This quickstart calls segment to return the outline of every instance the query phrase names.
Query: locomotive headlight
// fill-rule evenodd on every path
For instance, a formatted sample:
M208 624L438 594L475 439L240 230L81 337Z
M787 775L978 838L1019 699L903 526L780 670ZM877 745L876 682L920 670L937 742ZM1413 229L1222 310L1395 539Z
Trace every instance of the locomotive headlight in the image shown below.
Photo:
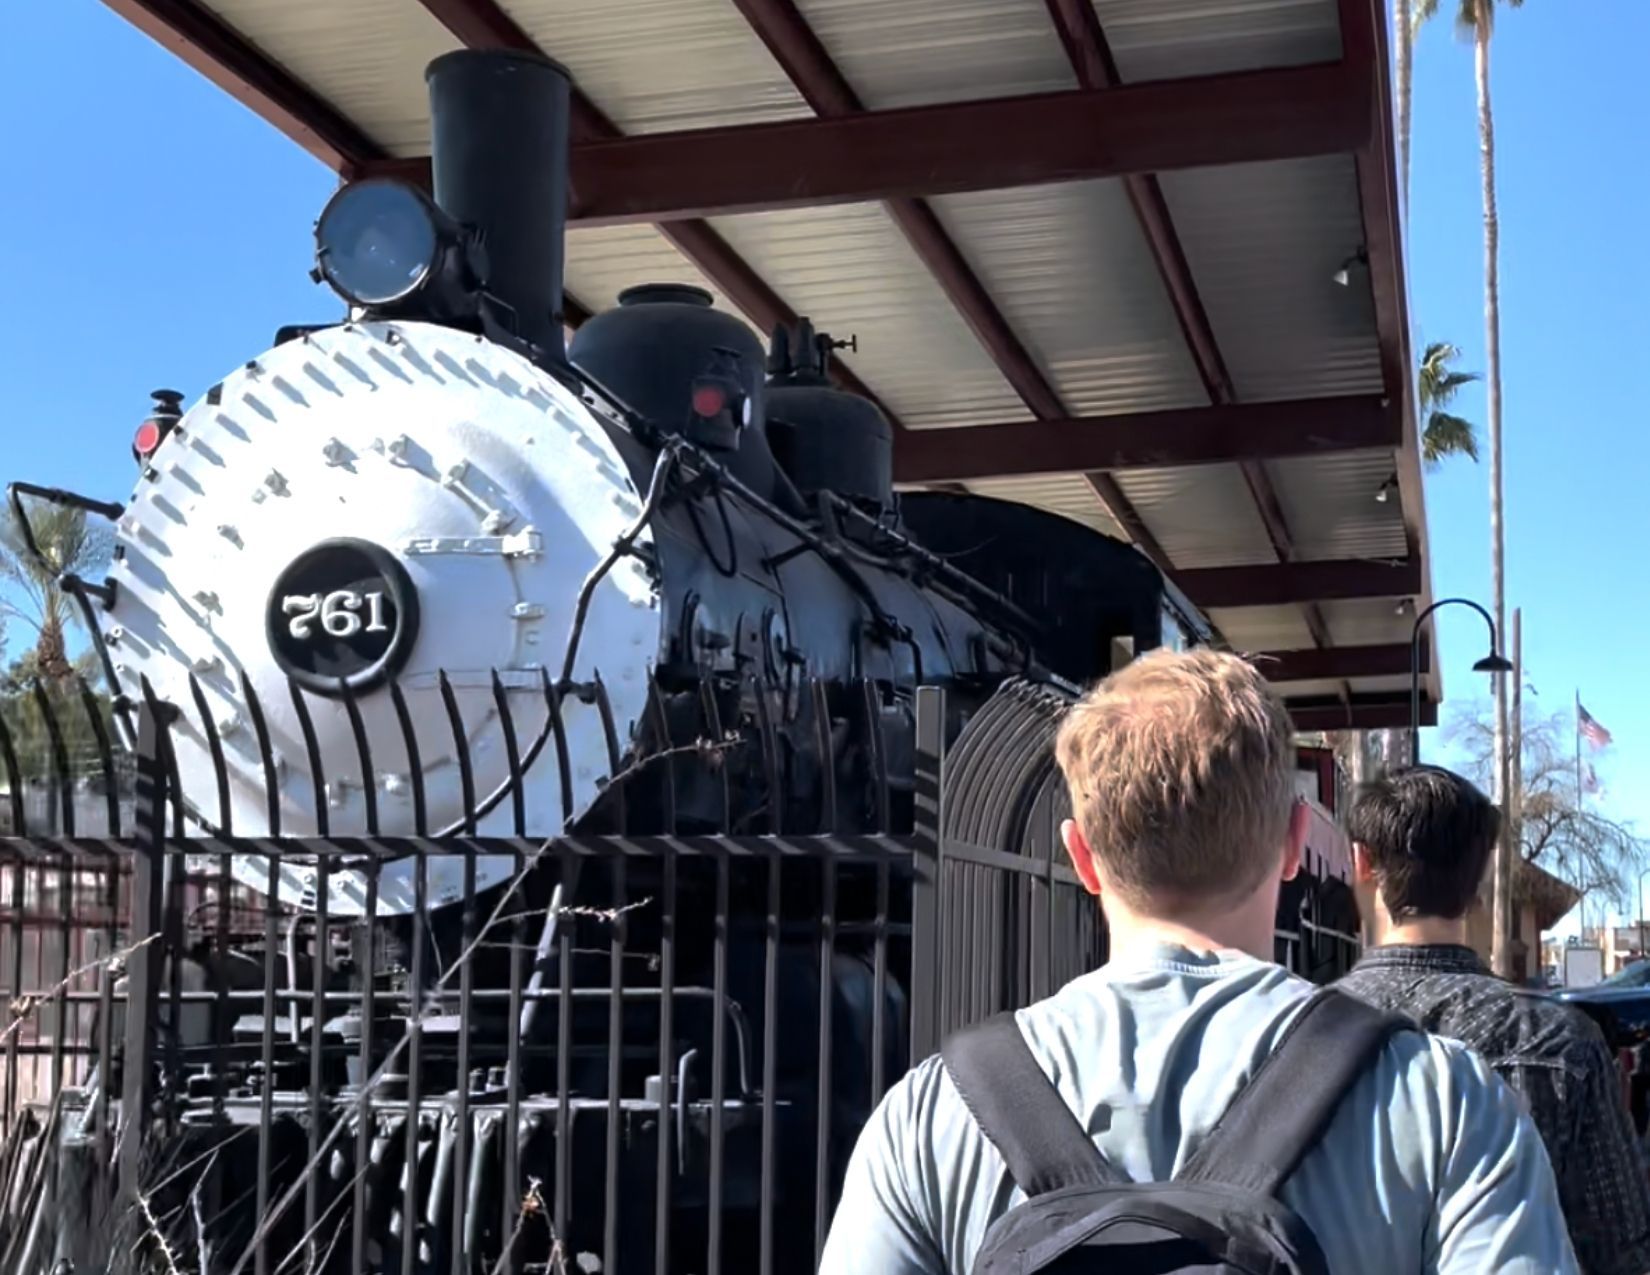
M367 179L344 186L329 201L317 221L315 231L318 274L348 302L363 307L380 307L404 300L423 288L434 275L442 253L441 217L432 202L413 186L387 179Z

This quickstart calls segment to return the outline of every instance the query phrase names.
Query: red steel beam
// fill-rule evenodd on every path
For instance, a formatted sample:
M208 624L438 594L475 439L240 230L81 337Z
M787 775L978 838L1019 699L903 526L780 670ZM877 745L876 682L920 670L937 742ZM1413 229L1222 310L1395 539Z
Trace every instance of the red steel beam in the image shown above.
M1179 572L1179 585L1196 606L1207 609L1297 605L1309 602L1362 598L1413 597L1421 591L1423 573L1418 558L1389 560L1366 559L1326 560L1259 565L1189 569Z
M680 220L657 225L656 229L766 335L777 326L794 326L800 317L708 223L698 220ZM549 56L494 0L420 0L424 8L468 48L500 49ZM570 135L574 143L573 156L579 155L579 144L620 139L624 136L616 124L575 85L571 95ZM904 427L897 417L840 359L832 359L832 376L839 387L876 403L898 433ZM429 185L429 162L427 158L409 162L397 161L378 166L378 171L394 172ZM569 175L574 205L587 193L579 165L574 161Z
M1368 97L1350 93L1339 62L1129 85L1101 93L1081 89L984 100L954 102L838 116L646 134L586 143L572 148L573 222L588 225L627 224L991 189L1217 165L1345 153L1364 145L1373 126ZM425 161L397 161L382 171L416 180Z
M1312 699L1285 702L1297 731L1361 730L1400 728L1411 726L1411 704L1407 693L1374 695L1351 695L1347 701ZM1437 726L1438 705L1429 698L1422 698L1419 724L1424 727Z
M1083 90L941 104L824 118L655 134L589 146L573 160L584 207L575 209L575 219L597 223L649 220L980 190L1201 166L1345 152L1364 144L1371 127L1369 102L1349 100L1339 63L1131 86L1099 94Z
M1406 643L1336 647L1328 650L1318 648L1255 653L1248 657L1269 681L1276 683L1343 679L1361 677L1384 677L1409 676L1411 672L1411 647ZM1430 671L1430 645L1424 638L1419 645L1419 671L1424 675Z
M1366 395L1260 404L1244 404L1089 417L1071 417L954 428L908 430L896 441L894 457L895 480L904 483L964 482L987 478L1079 471L1202 465L1235 462L1247 456L1280 458L1388 448L1398 444L1397 423L1380 399Z
M1400 503L1410 555L1418 555L1424 521L1422 476L1411 386L1415 368L1411 347L1389 83L1386 74L1370 74L1364 84L1376 125L1356 155L1356 169L1383 384L1404 426L1405 442L1397 452ZM1339 0L1338 11L1344 61L1355 66L1386 68L1388 62L1385 0Z

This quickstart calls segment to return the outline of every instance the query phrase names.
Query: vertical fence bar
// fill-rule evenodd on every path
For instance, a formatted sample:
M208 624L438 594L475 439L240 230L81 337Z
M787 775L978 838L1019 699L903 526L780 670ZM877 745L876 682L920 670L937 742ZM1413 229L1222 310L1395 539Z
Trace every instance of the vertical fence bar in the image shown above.
M515 1275L517 1268L515 1246L511 1238L516 1230L524 1199L519 1162L520 1131L521 1127L520 1098L523 1083L522 1060L523 952L527 939L526 923L519 904L510 926L508 1036L506 1050L506 1111L503 1144L503 1190L501 1194L501 1222L504 1250L498 1267L499 1275ZM513 881L521 878L526 860L519 849L513 857Z
M20 858L11 865L12 908L15 921L12 936L11 1004L23 1004L24 921L26 900L24 861ZM20 1061L20 1030L11 1032L7 1045L6 1125L8 1134L14 1132L17 1116Z
M0 764L8 783L12 833L20 837L28 834L24 797L25 786L23 773L18 763L10 728L0 714Z
M467 1252L467 1199L464 1187L469 1178L470 1088L470 1068L471 1054L469 1032L460 1028L457 1044L456 1104L451 1181L453 1185L451 1249L453 1275L465 1275L472 1267L472 1255ZM478 915L476 892L476 857L473 846L464 851L463 876L462 964L459 973L459 1022L468 1023L473 1005L473 963L471 950L477 941ZM466 802L466 815L473 815L473 802Z
M429 939L424 920L428 903L428 848L421 847L415 862L414 924L409 977L409 1006L407 1074L407 1094L403 1189L401 1205L402 1275L413 1275L418 1270L423 1213L419 1206L419 1149L423 1110L422 1069L423 1024L426 992L426 949ZM411 775L416 795L422 791L422 777L415 765ZM410 723L404 723L411 748ZM392 686L392 693L400 704L399 691Z
M622 1120L621 1095L624 1038L623 1029L623 1002L625 949L627 934L627 897L626 860L621 856L614 856L612 863L612 904L615 914L610 941L608 1040L606 1093L603 1271L618 1271L619 1245L621 1124Z
M659 1076L659 1102L655 1234L655 1275L670 1275L670 1236L674 1170L672 1150L674 1071L674 1021L673 1014L677 897L677 856L674 846L666 845L662 852L664 857L660 928L660 1001L658 1054Z
M59 926L58 970L52 984L61 989L52 1009L53 1034L51 1056L51 1091L55 1096L63 1087L68 1033L70 1029L71 983L71 968L71 950L73 930L73 876L69 849L65 845L58 852Z
M506 1107L502 1145L504 1189L501 1193L501 1231L503 1250L495 1270L500 1275L515 1275L517 1268L514 1239L525 1200L519 1165L521 1115L522 1057L523 955L528 936L524 893L511 906L508 955L509 971L508 1031L506 1047ZM508 765L514 836L526 837L525 783L516 731L506 689L496 669L492 673L492 690ZM519 849L513 855L512 881L522 882L527 860Z
M838 885L836 860L831 848L826 848L821 862L822 892L819 938L818 1070L816 1096L816 1148L814 1216L814 1260L816 1269L822 1258L829 1218L832 1052L832 1013L833 969Z
M713 947L713 1002L711 1100L711 1128L707 1270L715 1275L721 1272L722 1216L724 1196L724 1102L725 1098L727 954L730 898L728 855L724 852L716 855L716 893Z
M262 1067L259 1110L260 1114L257 1151L257 1178L255 1186L257 1217L261 1220L269 1215L269 1194L272 1150L271 1143L274 1085L274 1036L277 1005L275 994L279 946L277 909L280 881L278 859L271 846L267 864L267 896L265 912L262 1027L260 1055ZM267 1236L257 1240L254 1256L256 1275L271 1275ZM289 999L288 1012L296 1016L297 1002ZM259 727L260 740L266 740L265 732ZM255 722L263 722L260 712L255 715Z
M465 1225L466 1215L464 1184L470 1180L470 1032L458 1032L457 1108L453 1122L452 1275L464 1275L472 1263L466 1242L470 1228ZM464 847L463 946L460 950L458 978L458 1022L468 1023L475 994L475 962L471 959L477 938L476 879L475 846ZM453 743L453 754L458 763L459 788L464 800L463 834L473 837L476 831L476 796L475 773L470 764L470 747L457 697L445 672L435 674Z
M42 1006L37 1019L37 1034L49 1021L52 1026L50 1063L51 1093L56 1094L62 1089L70 1003L67 984L71 967L72 895L72 878L67 849L62 847L57 855L58 867L57 880L59 896L58 967L53 984L63 988L50 1007ZM73 838L76 833L72 780L66 748L56 713L42 683L36 678L33 687L34 697L46 731L50 750L53 796L59 808L58 821L62 837ZM37 967L43 984L47 974L43 958ZM41 957L45 950L44 919L42 915ZM51 1183L49 1179L47 1194L48 1212L51 1204ZM44 872L42 868L41 883L44 888Z
M160 934L166 830L167 770L161 754L160 725L154 705L145 703L139 717L135 823L137 832L131 895L133 949L127 957L128 990L122 1070L122 1125L118 1156L122 1200L134 1202L140 1192L144 1144L152 1095L153 1032L163 954L153 940Z
M116 975L110 964L119 943L117 920L120 899L121 857L111 849L107 854L104 904L107 910L103 955L107 961L99 971L98 1034L98 1084L94 1123L96 1128L98 1164L106 1168L111 1164L112 1145L110 1120L114 1059L114 1043L113 987ZM99 1203L106 1208L113 1204L107 1190L109 1180L106 1174L99 1174ZM106 771L111 788L114 783L113 766ZM114 815L111 827L118 828L118 815Z
M352 1271L367 1271L368 1168L371 1163L375 1124L372 1100L374 1065L378 928L376 922L380 884L381 858L375 847L367 862L368 879L360 940L365 948L362 964L361 1035L359 1041L358 1066L360 1087L357 1114L356 1172L352 1203ZM369 832L377 833L376 811L369 813ZM367 761L363 744L363 761Z
M914 833L917 843L913 867L913 895L910 1059L914 1063L935 1053L939 1046L939 1009L945 981L945 968L941 961L940 888L943 859L943 826L945 771L945 691L938 687L919 687L916 694L916 740Z
M881 1101L886 1088L886 1018L888 967L888 936L890 920L891 866L885 857L876 864L876 883L873 986L875 999L873 1007L871 1076L873 1106Z
M562 898L566 913L556 919L558 992L556 1041L557 1093L556 1189L554 1195L554 1220L557 1236L568 1234L573 1167L572 1061L574 1049L572 1012L574 996L572 981L573 942L577 918L573 896L579 873L579 865L570 852L563 851L560 857L560 879L565 884Z

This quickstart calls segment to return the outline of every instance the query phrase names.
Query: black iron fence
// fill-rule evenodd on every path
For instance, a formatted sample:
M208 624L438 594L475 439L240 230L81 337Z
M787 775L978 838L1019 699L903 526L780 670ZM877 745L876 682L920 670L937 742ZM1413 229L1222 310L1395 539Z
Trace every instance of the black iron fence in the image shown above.
M855 1136L886 1088L958 1025L1043 996L1105 958L1104 926L1057 846L1065 799L1047 747L1063 699L1017 686L990 701L948 749L945 694L917 693L909 819L897 815L872 731L865 732L880 832L791 834L776 812L765 835L644 835L626 832L554 837L237 837L203 819L187 825L163 704L137 707L130 815L108 802L112 832L36 831L14 801L15 834L0 839L0 986L10 989L0 1170L0 1269L255 1272L791 1271L815 1263ZM373 923L328 914L330 874L361 874L370 918L388 864L412 865L414 908ZM280 869L298 860L319 879L313 911L275 904ZM453 864L464 886L453 904L431 907L430 876ZM476 864L493 855L512 865L503 883L478 889ZM270 888L253 892L230 870L233 856L260 865ZM777 733L763 721L756 742L777 774ZM118 748L105 748L112 794L120 795ZM74 781L59 765L57 812ZM876 720L875 690L865 687L865 723ZM514 778L528 766L508 739Z

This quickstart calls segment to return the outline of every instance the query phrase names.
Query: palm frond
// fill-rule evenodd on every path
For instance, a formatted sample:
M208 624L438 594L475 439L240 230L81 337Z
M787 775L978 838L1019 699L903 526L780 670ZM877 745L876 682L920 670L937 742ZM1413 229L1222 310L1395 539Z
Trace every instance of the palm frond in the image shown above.
M1447 373L1437 382L1432 391L1433 402L1441 406L1449 403L1460 389L1469 384L1482 380L1481 373L1452 371Z
M1478 451L1475 427L1464 418L1441 411L1434 411L1428 418L1421 437L1422 458L1428 465L1435 465L1449 455L1464 454L1477 462Z

